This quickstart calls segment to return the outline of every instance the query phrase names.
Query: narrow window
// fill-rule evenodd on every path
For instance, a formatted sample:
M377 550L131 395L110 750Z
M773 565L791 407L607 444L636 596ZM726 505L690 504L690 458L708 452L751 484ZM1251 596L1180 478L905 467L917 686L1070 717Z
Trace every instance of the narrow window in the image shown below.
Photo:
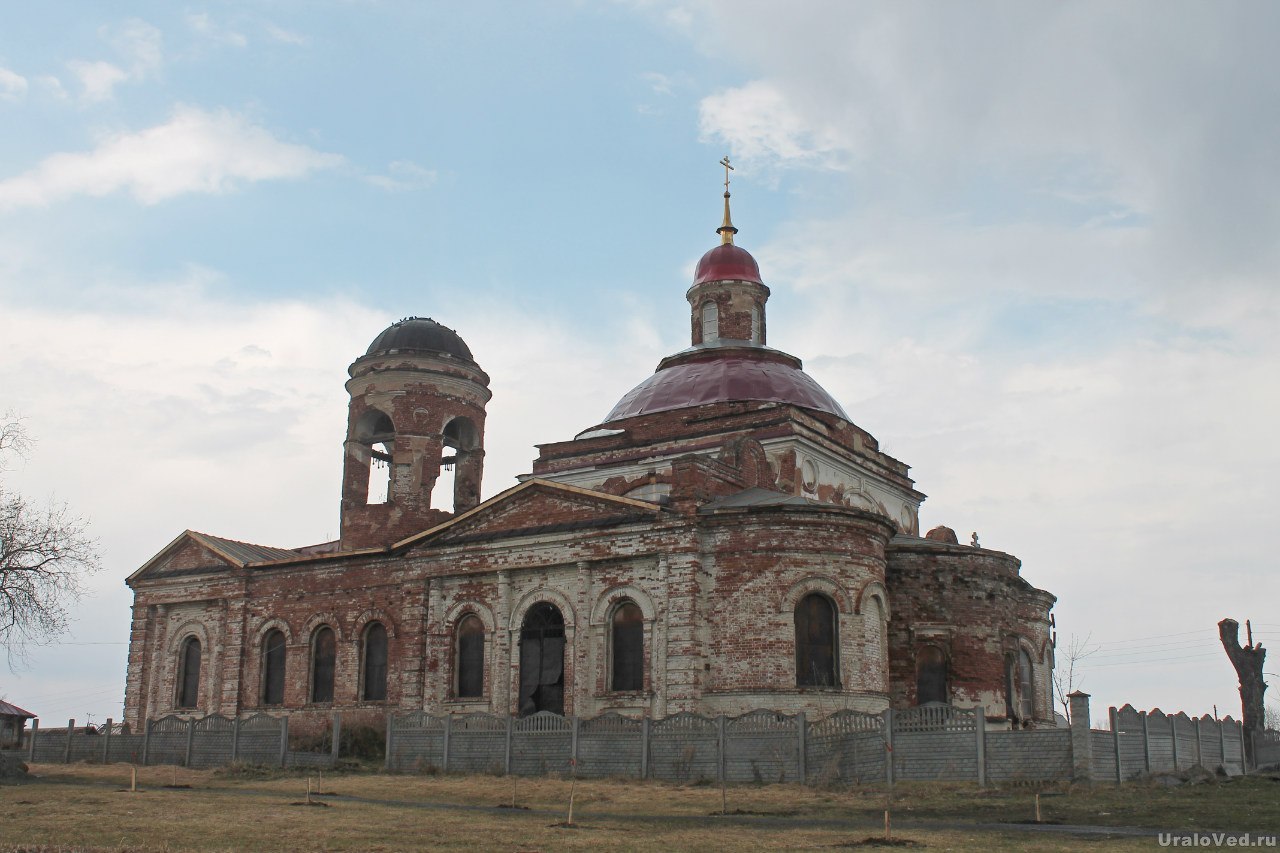
M759 305L753 305L751 309L751 342L757 344L762 344L761 325L761 313Z
M457 676L456 694L458 698L477 698L483 696L484 646L484 627L480 619L474 614L468 614L458 622L456 632L456 670Z
M363 415L358 431L366 441L370 458L367 503L371 505L386 503L391 500L395 430L394 424L386 414L372 409Z
M327 626L323 626L314 633L312 645L312 669L311 702L316 703L332 702L334 695L334 683L336 656L336 640L333 630Z
M193 709L198 706L201 662L201 644L198 638L192 636L185 641L182 647L180 658L180 674L177 707L184 709Z
M948 701L947 677L947 663L945 654L938 646L927 645L919 649L916 658L917 680L916 703L920 705L931 703L944 703Z
M715 302L709 301L704 303L701 310L702 322L702 343L707 344L716 342L719 338L718 323L718 308Z
M286 661L286 637L280 629L273 629L264 637L262 654L263 666L262 689L262 704L267 705L281 705L284 701L285 669Z
M363 680L362 699L369 701L379 701L387 699L387 677L388 641L386 627L381 622L373 622L366 628L363 643L363 659L362 664Z
M1032 660L1026 650L1022 649L1019 653L1018 685L1019 689L1018 693L1020 701L1019 716L1021 720L1028 721L1034 719L1034 676Z
M643 689L643 618L641 610L634 602L626 601L613 610L612 625L612 673L611 686L614 691L638 691Z
M810 593L800 600L795 611L796 647L796 686L836 686L835 621L835 612L833 604L826 596L816 593Z
M564 714L564 662L566 635L563 617L559 609L548 602L538 602L527 611L521 629L518 709L521 717L542 711L558 714Z

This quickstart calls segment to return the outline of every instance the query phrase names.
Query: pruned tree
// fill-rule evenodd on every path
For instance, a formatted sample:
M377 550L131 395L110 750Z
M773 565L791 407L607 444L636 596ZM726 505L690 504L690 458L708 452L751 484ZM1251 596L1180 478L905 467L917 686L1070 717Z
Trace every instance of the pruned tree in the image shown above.
M1090 643L1091 633L1082 638L1073 634L1066 649L1055 654L1055 665L1052 678L1055 697L1062 710L1063 715L1070 723L1070 694L1081 688L1083 680L1080 674L1078 664L1099 650L1100 646Z
M1260 642L1255 647L1252 637L1251 626L1246 622L1248 633L1246 645L1242 647L1238 639L1239 623L1227 617L1218 623L1221 642L1238 676L1242 710L1246 755L1250 763L1254 763L1253 740L1265 727L1264 693L1267 688L1263 672L1266 653Z
M85 577L101 568L96 541L89 536L87 521L71 512L65 504L52 500L40 505L7 488L0 479L0 645L6 649L10 668L24 660L28 648L51 640L66 630L67 605L83 594ZM5 472L10 459L28 454L31 442L21 419L10 411L0 418L0 476Z

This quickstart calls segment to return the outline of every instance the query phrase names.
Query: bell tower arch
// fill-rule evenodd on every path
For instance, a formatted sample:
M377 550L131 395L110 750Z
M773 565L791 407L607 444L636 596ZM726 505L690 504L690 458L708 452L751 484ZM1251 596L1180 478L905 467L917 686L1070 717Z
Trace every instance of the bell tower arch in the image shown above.
M341 549L383 546L440 523L479 504L483 468L485 407L491 397L488 380L459 334L428 318L410 317L391 325L374 340L366 353L351 364L346 386L350 399L344 458L341 509Z

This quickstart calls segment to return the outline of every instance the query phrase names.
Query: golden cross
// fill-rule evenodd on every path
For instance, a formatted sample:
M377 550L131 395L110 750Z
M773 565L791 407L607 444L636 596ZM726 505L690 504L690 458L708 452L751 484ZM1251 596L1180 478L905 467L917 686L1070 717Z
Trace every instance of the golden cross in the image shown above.
M725 166L725 190L727 194L729 191L729 171L733 170L733 168L730 164L728 154L720 161L720 165Z

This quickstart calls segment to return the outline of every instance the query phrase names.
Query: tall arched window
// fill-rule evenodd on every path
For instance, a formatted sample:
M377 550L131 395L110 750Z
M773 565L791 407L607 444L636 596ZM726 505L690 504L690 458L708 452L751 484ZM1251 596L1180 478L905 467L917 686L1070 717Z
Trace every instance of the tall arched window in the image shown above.
M525 615L521 628L520 655L519 714L525 716L542 711L564 714L564 661L566 634L563 615L556 606L548 602L540 602L531 606Z
M615 691L638 691L643 689L644 654L643 645L643 615L638 605L631 601L624 601L614 609L612 617L611 651L612 655L611 689Z
M177 707L184 709L195 709L198 705L202 651L200 640L194 636L190 636L184 642L180 651Z
M703 303L701 310L702 330L702 342L707 345L715 342L719 339L718 320L718 306L713 300Z
M916 701L918 705L948 701L947 672L947 664L946 657L942 649L935 645L927 645L918 649L916 657Z
M379 622L372 622L365 628L362 646L362 699L368 701L380 701L387 699L388 649L388 636L385 626Z
M468 614L457 623L456 634L456 694L458 698L477 698L483 696L484 654L484 641L485 633L483 624L476 614Z
M835 608L830 599L820 593L810 593L798 601L795 611L796 649L796 686L836 686L836 639Z
M1034 673L1032 660L1028 652L1024 649L1020 649L1018 657L1018 678L1019 718L1024 721L1031 721L1034 717Z
M312 641L312 657L311 702L316 703L333 702L336 658L336 639L333 629L327 626L323 626L315 631Z
M263 705L281 705L284 701L285 669L286 665L286 637L280 629L273 629L264 636L262 651L262 687L261 700Z
M757 344L762 344L761 315L761 311L759 305L753 305L751 309L751 342Z

